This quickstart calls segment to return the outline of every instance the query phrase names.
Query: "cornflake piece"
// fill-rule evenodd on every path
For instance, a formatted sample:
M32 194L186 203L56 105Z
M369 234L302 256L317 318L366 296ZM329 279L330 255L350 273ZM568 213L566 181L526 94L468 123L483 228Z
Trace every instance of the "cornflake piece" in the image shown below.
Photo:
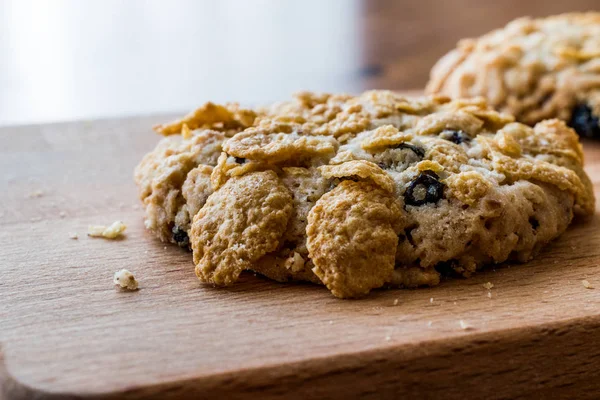
M69 238L75 240L79 239L78 238L78 234L75 232L70 232L69 234Z
M487 282L482 285L485 289L490 290L494 287L493 283L489 282Z
M93 237L101 237L109 239L115 239L122 235L125 230L127 226L123 222L119 221L116 221L108 227L101 225L90 225L88 228L88 236Z
M466 330L474 330L475 328L463 320L461 320L460 319L459 324L461 328L461 329Z
M587 280L582 280L581 282L583 286L587 289L594 289L594 286Z
M138 283L134 276L131 272L126 269L123 269L114 273L113 283L123 289L129 290L133 291L138 289Z

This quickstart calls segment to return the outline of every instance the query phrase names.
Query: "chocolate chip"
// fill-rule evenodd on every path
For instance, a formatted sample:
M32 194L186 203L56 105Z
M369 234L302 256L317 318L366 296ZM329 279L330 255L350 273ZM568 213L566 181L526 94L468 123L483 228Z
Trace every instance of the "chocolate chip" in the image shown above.
M600 122L598 117L593 115L591 108L585 104L579 104L574 107L569 125L582 137L595 138L600 138Z
M189 248L190 243L188 235L186 231L177 226L175 226L172 230L173 235L173 239L180 247L185 248Z
M394 147L395 148L404 149L408 149L414 152L418 157L422 159L425 155L425 151L421 148L417 146L413 145L409 143L403 142Z
M445 130L440 133L439 137L443 139L448 140L456 144L466 143L470 142L471 139L464 131L460 130Z
M440 182L437 174L432 171L423 171L412 181L410 183L404 194L405 203L408 205L418 206L429 203L435 203L443 197L443 193L444 185Z
M245 158L235 157L235 162L238 164L243 164L247 161L246 160Z

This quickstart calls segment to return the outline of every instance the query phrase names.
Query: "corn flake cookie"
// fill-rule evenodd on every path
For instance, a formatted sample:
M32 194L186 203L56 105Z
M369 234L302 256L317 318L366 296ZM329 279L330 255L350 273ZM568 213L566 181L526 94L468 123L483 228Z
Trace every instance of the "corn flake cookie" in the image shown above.
M576 132L559 119L545 120L532 127L514 121L511 115L495 111L481 99L452 99L437 95L419 98L407 98L389 91L369 91L358 96L302 93L290 101L250 111L231 105L206 105L178 121L155 128L167 136L139 164L134 174L146 212L146 227L160 239L191 249L199 281L219 286L234 285L243 271L253 271L280 282L305 281L326 286L335 297L358 298L377 288L436 286L442 277L469 277L483 266L509 261L528 262L540 249L564 232L576 215L583 217L593 214L596 205L591 183L583 168L583 153Z
M520 121L532 125L547 118L559 118L569 123L581 136L600 138L600 13L589 12L565 14L541 19L521 18L510 23L502 29L496 30L476 39L461 40L456 48L440 59L432 70L426 91L455 97L466 97L484 96L493 107L513 115Z

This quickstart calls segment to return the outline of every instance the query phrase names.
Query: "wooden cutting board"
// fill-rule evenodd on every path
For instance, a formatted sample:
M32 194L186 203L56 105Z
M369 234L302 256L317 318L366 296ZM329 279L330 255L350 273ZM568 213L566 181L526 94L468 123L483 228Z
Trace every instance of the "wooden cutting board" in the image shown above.
M506 265L477 274L473 279L447 281L432 289L376 291L361 301L337 300L325 288L304 284L278 284L247 273L239 284L225 290L202 286L195 277L190 253L160 243L145 231L132 174L135 164L159 139L149 127L173 116L163 116L18 127L0 129L0 361L1 396L7 399L36 398L201 398L325 398L417 396L435 398L485 397L489 398L599 396L600 381L600 216L578 223L535 260L524 265ZM88 224L108 224L120 219L128 224L126 239L113 241L85 237ZM113 288L112 274L123 267L133 271L140 283L140 290L129 294ZM600 196L600 144L586 143L587 169ZM482 284L492 282L491 299ZM582 283L585 278L597 289L586 289ZM79 240L69 239L70 232L78 232Z

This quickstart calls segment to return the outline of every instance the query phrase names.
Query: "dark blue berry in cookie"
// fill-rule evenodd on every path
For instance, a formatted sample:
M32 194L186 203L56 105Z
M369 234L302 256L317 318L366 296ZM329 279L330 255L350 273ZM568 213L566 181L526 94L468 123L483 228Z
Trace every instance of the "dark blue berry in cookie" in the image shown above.
M395 148L402 149L408 149L415 153L421 160L424 157L425 153L423 149L417 146L413 145L412 144L403 142L396 146L395 147Z
M443 193L444 185L440 182L437 174L432 171L423 171L412 181L410 183L404 194L404 197L406 205L420 206L429 203L435 203L443 198Z
M440 133L439 137L443 139L448 140L456 144L466 143L470 142L470 138L464 131L460 130L445 130Z
M172 230L173 235L173 239L180 247L185 248L189 248L190 243L188 235L186 231L177 226L175 226Z
M600 138L600 122L598 117L593 115L591 108L585 104L577 104L572 112L571 121L570 119L569 124L581 137L596 138Z

